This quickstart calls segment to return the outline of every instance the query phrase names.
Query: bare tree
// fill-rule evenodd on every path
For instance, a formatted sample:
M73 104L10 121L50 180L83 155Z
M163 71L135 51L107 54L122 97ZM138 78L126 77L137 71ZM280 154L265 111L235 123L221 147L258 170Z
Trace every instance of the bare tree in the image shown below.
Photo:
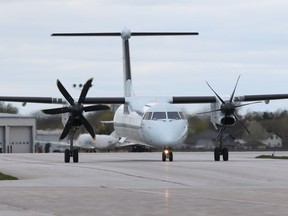
M18 112L18 108L13 106L11 103L8 103L0 102L0 112L2 113L6 113L17 114Z

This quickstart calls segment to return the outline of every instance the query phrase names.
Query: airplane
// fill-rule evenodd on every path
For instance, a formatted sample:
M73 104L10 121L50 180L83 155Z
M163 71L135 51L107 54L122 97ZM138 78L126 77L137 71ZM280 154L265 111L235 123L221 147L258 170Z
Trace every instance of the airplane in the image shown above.
M111 135L99 134L96 135L96 139L93 139L89 133L85 133L79 135L76 141L76 146L80 147L81 148L89 150L89 146L90 148L92 147L99 150L110 150L117 146L119 140L117 136L115 136L113 132Z
M83 87L81 94L77 103L71 96L59 80L57 80L57 87L66 100L61 98L43 97L30 97L0 96L0 101L18 102L27 103L40 103L61 104L65 107L43 110L45 114L53 114L68 113L68 117L61 135L59 139L64 139L68 134L70 138L70 149L65 149L64 159L65 163L69 163L72 156L73 162L78 163L78 150L73 147L73 137L76 130L83 125L94 140L95 134L93 128L83 115L84 112L102 110L107 110L108 106L100 104L121 104L116 111L112 122L120 143L128 143L146 145L156 148L162 149L162 161L173 161L173 148L184 143L188 133L188 122L183 112L178 106L180 104L203 103L210 103L212 107L211 114L211 121L220 128L218 133L221 134L228 126L232 126L236 121L240 121L239 117L234 113L239 106L238 103L243 102L255 102L264 101L267 103L271 100L288 99L288 94L274 94L252 95L234 96L238 80L232 94L228 100L224 100L209 86L216 96L135 96L133 93L130 59L129 38L139 36L181 36L198 35L198 32L131 32L128 28L124 28L122 32L78 33L54 33L50 36L83 36L118 37L122 37L124 86L124 97L86 97L92 82L92 78L87 81ZM228 149L223 147L221 141L218 146L214 148L214 160L219 162L221 154L224 161L228 161ZM90 103L90 106L83 106Z
M112 134L108 135L102 134L98 134L96 135L97 139L93 139L89 133L86 133L80 134L76 140L74 140L74 145L72 146L80 151L92 152L96 152L96 150L106 151L110 151L116 147L124 147L118 145L118 140L119 142L117 135L116 137L114 131ZM36 143L38 143L42 145L43 146L48 143L52 146L52 151L58 150L57 151L65 149L71 145L68 142L62 141L61 142L57 141L45 141L37 140Z

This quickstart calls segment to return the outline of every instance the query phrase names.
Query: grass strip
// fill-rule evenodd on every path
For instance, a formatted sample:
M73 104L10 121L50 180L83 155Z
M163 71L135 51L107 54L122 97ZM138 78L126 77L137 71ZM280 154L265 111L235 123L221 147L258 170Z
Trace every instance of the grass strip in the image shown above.
M0 172L0 180L19 180L17 178L9 175L4 174Z
M280 156L266 155L260 155L254 158L263 159L283 159L287 160L288 158L288 156Z

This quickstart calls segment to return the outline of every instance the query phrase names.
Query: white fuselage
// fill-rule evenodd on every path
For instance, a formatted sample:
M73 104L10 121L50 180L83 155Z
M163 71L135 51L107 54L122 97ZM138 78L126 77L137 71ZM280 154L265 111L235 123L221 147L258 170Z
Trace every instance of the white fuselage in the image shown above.
M114 116L114 127L116 132L119 137L123 137L136 144L142 144L147 145L158 148L172 148L178 145L183 144L187 136L188 132L188 123L186 119L183 114L177 106L167 103L161 104L157 103L142 109L146 111L141 113L131 110L127 113L124 112L125 109L123 105L118 108Z
M118 142L118 139L114 137L111 135L96 135L96 139L94 140L91 136L91 135L87 133L85 134L81 134L76 141L76 146L88 149L90 148L93 149L108 150L114 148Z

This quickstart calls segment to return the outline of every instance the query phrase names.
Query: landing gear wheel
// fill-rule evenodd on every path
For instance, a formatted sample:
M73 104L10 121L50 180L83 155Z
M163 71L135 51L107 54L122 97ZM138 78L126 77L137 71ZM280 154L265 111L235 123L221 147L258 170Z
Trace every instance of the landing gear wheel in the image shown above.
M214 152L214 160L216 161L220 161L220 158L221 152L219 147L215 147Z
M228 148L224 148L222 149L223 161L228 161L229 157L229 155Z
M164 151L162 153L162 161L165 162L166 160L166 155Z
M64 159L65 163L69 163L70 161L70 150L69 149L65 149L64 155Z
M171 150L169 153L169 161L173 161L173 152Z
M73 161L74 163L78 163L79 159L79 156L78 149L73 149Z
M173 153L171 148L165 148L164 150L163 148L162 155L162 160L163 162L167 160L165 159L169 159L169 161L173 161Z

